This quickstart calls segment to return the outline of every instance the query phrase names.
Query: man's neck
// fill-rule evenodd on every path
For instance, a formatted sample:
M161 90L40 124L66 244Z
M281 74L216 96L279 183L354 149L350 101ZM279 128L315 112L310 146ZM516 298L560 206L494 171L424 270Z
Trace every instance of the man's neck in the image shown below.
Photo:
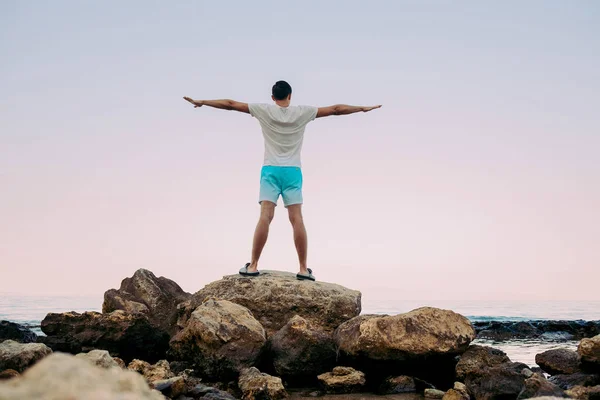
M290 104L290 100L286 99L287 100L275 100L275 102L278 106L283 107L288 107Z

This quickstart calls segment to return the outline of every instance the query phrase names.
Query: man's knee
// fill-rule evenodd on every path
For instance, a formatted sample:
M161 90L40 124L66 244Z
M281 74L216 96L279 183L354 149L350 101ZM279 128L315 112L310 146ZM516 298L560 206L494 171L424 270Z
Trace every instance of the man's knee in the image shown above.
M261 205L261 212L260 219L270 224L274 217L275 206L274 204L269 202L264 201Z
M300 209L294 210L296 209L290 209L289 212L289 217L290 223L294 226L298 225L303 223L303 218Z

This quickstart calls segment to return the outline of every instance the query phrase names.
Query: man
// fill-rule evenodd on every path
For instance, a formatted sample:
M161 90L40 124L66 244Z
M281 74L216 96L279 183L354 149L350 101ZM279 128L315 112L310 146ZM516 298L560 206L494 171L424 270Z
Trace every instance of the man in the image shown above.
M245 276L259 276L258 262L268 236L269 228L279 196L282 196L284 205L287 209L292 226L295 245L299 257L300 270L296 275L298 279L315 281L312 270L307 267L307 235L302 216L301 207L303 202L302 193L301 151L305 127L311 121L317 118L335 115L344 115L360 112L367 112L381 107L381 105L366 107L343 105L335 105L327 107L297 106L290 106L292 87L285 81L278 81L272 88L272 98L275 104L250 104L229 100L194 100L188 97L183 98L196 107L205 106L248 113L257 119L261 125L265 146L264 164L261 171L259 203L261 207L260 217L254 233L251 262L246 264L238 273Z

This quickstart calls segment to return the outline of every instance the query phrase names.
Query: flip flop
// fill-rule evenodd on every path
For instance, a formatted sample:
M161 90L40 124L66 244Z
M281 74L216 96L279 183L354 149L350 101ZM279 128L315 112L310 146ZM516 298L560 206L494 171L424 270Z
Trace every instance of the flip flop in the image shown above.
M312 273L312 271L309 267L308 269L309 275L297 273L296 278L300 280L307 280L314 281L316 280Z
M248 268L250 265L250 263L246 263L244 267L243 267L239 270L239 274L245 276L250 276L252 277L260 275L260 273L259 271L253 272L248 272Z

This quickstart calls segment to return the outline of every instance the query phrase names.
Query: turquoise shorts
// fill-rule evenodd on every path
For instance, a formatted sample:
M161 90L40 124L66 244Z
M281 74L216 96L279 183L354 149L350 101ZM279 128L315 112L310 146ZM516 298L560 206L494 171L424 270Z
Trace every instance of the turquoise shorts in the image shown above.
M281 194L283 201L285 207L292 205L303 203L302 190L302 185L303 181L301 168L292 166L267 166L262 167L261 173L259 203L263 201L269 201L276 204Z

